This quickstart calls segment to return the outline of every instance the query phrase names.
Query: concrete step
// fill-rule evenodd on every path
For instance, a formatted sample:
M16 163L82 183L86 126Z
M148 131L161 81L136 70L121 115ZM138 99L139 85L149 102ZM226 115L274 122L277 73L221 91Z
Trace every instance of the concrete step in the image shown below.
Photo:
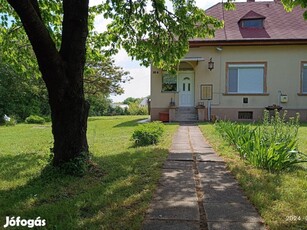
M195 108L193 107L181 107L176 109L176 113L181 114L196 114L197 112Z
M198 117L196 109L193 107L181 107L176 109L175 120L176 121L181 121L179 122L186 121L197 121L198 119Z

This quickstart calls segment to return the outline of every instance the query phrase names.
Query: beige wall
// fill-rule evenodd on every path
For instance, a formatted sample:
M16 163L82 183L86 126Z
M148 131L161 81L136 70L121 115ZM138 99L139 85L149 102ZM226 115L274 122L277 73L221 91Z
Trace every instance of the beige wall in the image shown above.
M240 109L250 111L253 109L256 111L261 110L266 106L274 104L278 104L278 91L288 95L288 102L280 105L285 109L293 111L299 110L303 113L307 113L307 96L299 96L300 90L301 68L301 61L307 61L307 45L295 46L297 45L279 46L275 46L240 46L242 47L227 46L221 47L223 51L219 51L214 47L210 47L192 48L186 57L202 57L206 61L199 61L197 66L194 68L195 74L195 105L202 102L207 106L207 101L202 101L200 97L200 84L213 84L213 91L212 112L224 117L223 109L232 109L231 112ZM226 62L267 62L267 95L225 95L226 73ZM151 105L152 109L167 108L172 97L178 102L178 94L172 93L161 93L162 79L160 70L152 68L151 72L152 76L151 81L151 94L152 100ZM216 67L211 71L208 70L208 62L211 57ZM243 104L243 97L249 98L249 104ZM302 118L307 118L305 114L302 114ZM159 73L153 74L154 70ZM257 112L257 118L259 113ZM235 117L233 114L231 117Z

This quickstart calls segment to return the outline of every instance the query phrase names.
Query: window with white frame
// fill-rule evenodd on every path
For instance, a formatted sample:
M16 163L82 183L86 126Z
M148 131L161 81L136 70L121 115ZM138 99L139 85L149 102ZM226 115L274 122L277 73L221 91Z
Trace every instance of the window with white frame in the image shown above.
M256 64L233 64L227 63L227 93L232 94L262 94L266 92L265 85L265 79L266 81L265 73L266 63Z
M176 92L177 90L177 77L176 75L165 72L163 72L162 77L162 92Z
M302 63L302 69L301 84L301 93L307 94L307 63Z

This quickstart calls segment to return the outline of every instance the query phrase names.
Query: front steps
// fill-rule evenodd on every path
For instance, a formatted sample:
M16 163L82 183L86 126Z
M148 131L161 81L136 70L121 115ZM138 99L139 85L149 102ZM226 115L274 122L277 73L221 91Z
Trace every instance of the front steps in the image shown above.
M197 109L196 111L195 107L177 107L175 111L175 120L173 121L184 122L189 121L189 122L193 121L197 121L198 120Z

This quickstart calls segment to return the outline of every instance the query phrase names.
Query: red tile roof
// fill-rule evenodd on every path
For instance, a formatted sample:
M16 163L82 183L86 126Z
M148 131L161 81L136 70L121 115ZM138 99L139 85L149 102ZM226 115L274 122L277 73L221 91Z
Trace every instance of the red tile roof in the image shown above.
M264 16L257 13L252 10L251 9L248 13L243 16L240 20L245 19L261 19L265 18Z
M243 42L247 41L252 42L259 41L264 42L273 41L298 40L307 41L307 21L304 20L303 16L304 10L300 7L294 8L292 12L289 13L285 11L282 4L278 1L270 1L266 2L239 2L235 3L237 9L229 11L224 9L221 2L206 10L206 14L217 18L224 21L225 25L223 29L217 30L214 38L208 39L192 39L190 43L197 42L207 41L218 42L230 42L234 41L239 42ZM264 29L250 28L240 28L238 22L242 19L255 19L258 18L264 18Z

